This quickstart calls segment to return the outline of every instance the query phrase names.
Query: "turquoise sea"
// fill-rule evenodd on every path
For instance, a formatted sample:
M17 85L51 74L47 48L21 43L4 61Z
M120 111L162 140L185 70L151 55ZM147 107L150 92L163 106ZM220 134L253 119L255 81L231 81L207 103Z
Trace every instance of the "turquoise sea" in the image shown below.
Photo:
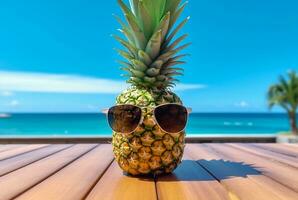
M12 136L10 137L25 136L90 136L111 135L111 131L107 124L106 117L102 114L13 114L8 118L0 118L0 137ZM289 128L287 116L285 114L269 113L195 113L190 115L187 127L187 134L193 135L194 134L274 134L283 131L287 131Z

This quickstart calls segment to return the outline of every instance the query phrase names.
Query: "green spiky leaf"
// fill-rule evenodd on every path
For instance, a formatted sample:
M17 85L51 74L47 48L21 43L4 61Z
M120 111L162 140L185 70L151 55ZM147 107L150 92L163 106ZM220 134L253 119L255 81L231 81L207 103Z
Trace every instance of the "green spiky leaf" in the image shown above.
M137 17L139 12L138 10L138 6L139 0L129 0L132 13Z
M141 61L147 65L150 65L152 62L152 60L148 54L142 50L139 50L138 52L138 56Z
M134 37L136 44L139 49L144 49L146 45L146 41L147 41L143 32L140 28L137 23L131 15L127 14L125 14L125 16L130 26L133 31L134 35Z
M118 55L120 55L126 59L130 61L131 60L133 59L132 55L129 53L125 51L118 49L115 50L120 54Z
M157 76L158 75L160 70L156 68L151 68L147 70L146 73L148 76L153 77Z
M181 2L181 0L168 0L166 3L165 9L167 10L165 11L171 11L169 12L174 13L177 9L179 5Z
M183 5L179 8L172 14L169 26L169 30L171 29L176 22L179 17L183 11L185 7L188 3L187 0L184 4L183 2Z
M165 42L165 45L168 45L174 37L178 32L187 22L190 18L191 17L188 17L182 21L171 33L167 38Z
M132 62L132 63L135 69L136 69L143 72L143 71L147 70L148 67L142 62L140 60L134 59L130 61Z
M160 30L158 30L152 37L149 41L146 47L146 48L145 52L149 55L151 59L155 59L159 53L160 52L161 42L162 31Z
M156 30L161 30L162 34L161 32L161 42L163 42L164 41L166 36L168 32L169 25L170 19L170 12L168 12L161 20L160 24L159 25Z
M142 25L143 30L146 37L148 39L150 38L154 29L154 22L153 22L149 13L143 2L144 1L139 1L138 7L139 11L140 18L140 22Z
M119 60L116 61L122 66L126 68L133 68L133 67L130 63Z
M115 39L127 49L127 51L121 50L116 50L129 62L119 62L123 66L121 69L129 73L130 78L129 78L128 82L136 86L155 89L164 89L168 87L173 87L177 80L172 76L180 75L183 73L183 68L173 67L184 63L184 61L179 60L188 54L176 55L190 44L186 44L179 46L185 39L187 34L177 37L176 36L189 19L188 17L175 27L176 22L183 11L187 2L181 4L181 0L129 0L129 6L122 0L117 0L120 6L126 20L125 24L119 17L115 16L122 28L118 29L125 37L114 36Z
M182 41L189 35L185 34L179 37L167 47L166 48L164 51L168 51L172 50Z
M132 69L130 69L130 70L135 77L142 78L145 76L145 75L146 74L141 71L136 70Z
M156 68L161 68L164 62L161 60L157 60L149 67Z
M112 35L117 41L127 48L132 56L136 58L138 56L137 54L137 50L133 45L119 37L120 36Z
M151 77L145 76L144 79L145 82L152 84L156 81L156 78L155 77Z

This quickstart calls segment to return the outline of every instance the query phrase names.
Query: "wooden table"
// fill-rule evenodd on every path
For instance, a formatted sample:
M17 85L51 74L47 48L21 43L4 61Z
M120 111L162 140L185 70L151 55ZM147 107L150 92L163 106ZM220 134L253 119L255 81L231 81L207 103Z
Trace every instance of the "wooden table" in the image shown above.
M170 175L155 177L132 177L124 175L113 159L111 144L64 144L0 145L0 200L12 199L29 200L69 200L86 199L90 200L117 199L141 200L150 199L195 199L210 200L217 199L278 200L287 199L298 200L298 145L280 144L186 144L184 159L181 165Z

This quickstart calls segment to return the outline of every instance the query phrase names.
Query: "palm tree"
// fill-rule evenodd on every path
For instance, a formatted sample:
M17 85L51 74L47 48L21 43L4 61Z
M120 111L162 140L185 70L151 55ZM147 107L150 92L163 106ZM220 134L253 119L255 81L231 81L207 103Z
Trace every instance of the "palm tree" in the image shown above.
M293 134L298 135L296 113L298 105L298 75L293 71L288 73L288 79L287 79L282 76L280 77L279 82L279 83L273 85L269 88L268 95L268 99L269 107L271 108L276 105L279 105L287 111L289 118L292 131Z

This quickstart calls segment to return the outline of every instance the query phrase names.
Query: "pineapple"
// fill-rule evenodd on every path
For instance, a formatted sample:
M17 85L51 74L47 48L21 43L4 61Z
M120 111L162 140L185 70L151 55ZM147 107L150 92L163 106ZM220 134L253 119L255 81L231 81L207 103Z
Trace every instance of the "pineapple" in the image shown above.
M126 61L119 61L122 66L121 69L127 72L128 82L132 85L128 89L122 92L116 99L116 104L129 104L136 105L141 107L144 120L133 133L127 134L117 132L113 132L113 136L112 140L113 150L116 160L123 171L133 175L146 174L154 174L169 173L173 171L181 161L184 149L185 135L184 131L172 134L162 131L154 120L152 112L153 108L158 105L168 103L175 103L182 104L181 99L174 93L171 90L177 80L175 76L182 75L183 69L173 66L185 63L179 59L187 55L183 54L177 55L177 53L187 47L190 44L185 44L178 47L179 43L187 37L187 34L176 37L177 32L182 28L189 18L185 19L175 26L175 23L184 9L186 2L182 4L180 0L129 0L130 6L124 3L123 0L117 0L124 14L127 23L124 23L119 17L115 16L123 28L118 30L123 34L125 39L118 36L114 36L125 48L125 50L116 49L120 55L126 59Z

